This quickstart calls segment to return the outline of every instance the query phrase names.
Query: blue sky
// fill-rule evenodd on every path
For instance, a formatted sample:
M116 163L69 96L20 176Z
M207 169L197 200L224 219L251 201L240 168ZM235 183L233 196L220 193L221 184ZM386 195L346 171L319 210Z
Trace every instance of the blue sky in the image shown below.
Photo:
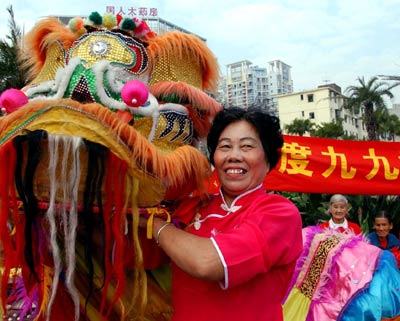
M227 64L243 60L248 60L262 67L272 60L279 59L292 66L292 75L295 91L315 88L327 81L336 83L344 89L351 85L357 85L357 77L363 77L367 79L378 74L393 75L400 75L400 0L241 0L213 0L117 1L84 1L70 0L65 2L44 0L38 1L16 0L2 0L0 6L0 37L4 38L8 31L7 22L9 17L6 9L9 5L13 6L17 23L28 31L41 16L60 15L85 16L94 11L105 13L107 5L122 9L127 12L131 7L157 8L158 16L206 38L209 46L216 56L224 73ZM400 89L396 89L396 98L391 102L400 103Z

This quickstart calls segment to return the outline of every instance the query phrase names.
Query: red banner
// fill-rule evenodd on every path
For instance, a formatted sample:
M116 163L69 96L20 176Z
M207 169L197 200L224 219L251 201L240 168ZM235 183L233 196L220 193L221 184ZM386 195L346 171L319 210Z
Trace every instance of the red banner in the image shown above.
M282 149L282 157L276 168L267 175L264 184L267 190L313 193L332 193L374 195L400 195L400 143L395 142L359 141L341 140L284 135L285 143Z

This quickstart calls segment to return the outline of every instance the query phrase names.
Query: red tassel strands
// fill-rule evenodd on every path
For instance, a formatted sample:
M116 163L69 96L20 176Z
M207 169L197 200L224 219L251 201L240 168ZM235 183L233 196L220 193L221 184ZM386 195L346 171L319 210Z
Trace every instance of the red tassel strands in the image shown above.
M1 285L1 298L4 312L6 308L7 296L7 291L10 274L12 268L19 267L18 260L19 257L23 257L23 240L16 238L20 233L23 237L23 233L16 232L16 229L19 228L18 206L14 182L14 177L16 153L12 141L11 141L0 147L0 157L1 161L0 174L0 237L4 252L3 263L4 270L2 274Z
M106 176L107 202L104 207L105 231L106 235L105 264L106 274L105 284L103 290L103 296L100 311L105 320L108 320L114 306L121 297L125 291L124 253L125 246L124 235L126 221L125 220L127 208L126 197L126 181L128 166L125 162L117 158L114 154L110 153L109 158L110 164L107 168L109 169ZM112 300L108 306L106 312L104 313L106 306L107 294L112 275L114 276L116 284L114 295ZM112 203L114 208L109 208Z

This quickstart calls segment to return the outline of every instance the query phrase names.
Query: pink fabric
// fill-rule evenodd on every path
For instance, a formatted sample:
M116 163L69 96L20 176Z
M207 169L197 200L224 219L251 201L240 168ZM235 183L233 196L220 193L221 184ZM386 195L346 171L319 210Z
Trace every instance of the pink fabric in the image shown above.
M326 320L335 320L343 307L358 290L362 289L371 281L375 268L377 258L380 253L380 249L365 243L360 243L357 247L351 248L345 248L335 262L335 264L332 275L332 281L326 286L330 287L323 297L318 300L318 304L313 305L310 310L309 316L307 320L325 321ZM364 259L367 252L368 254L368 259Z
M301 218L297 209L291 202L280 196L267 194L260 188L238 197L231 206L232 212L221 207L224 203L222 198L219 194L207 208L199 211L198 231L192 225L188 231L194 234L206 237L212 237L226 267L226 271L224 283L208 282L191 277L177 267L173 265L173 303L175 311L172 321L205 320L253 321L258 320L283 321L281 302L288 288L297 259L302 249L301 226Z
M318 283L313 291L313 297L306 320L309 321L335 321L339 313L354 294L368 285L372 278L375 271L377 260L381 252L379 248L373 246L365 242L362 235L356 236L352 233L337 234L340 240L338 244L328 252ZM302 268L302 274L303 278L299 278L296 283L296 287L301 288L302 283L306 279L306 275L314 261L314 257L319 245L323 241L333 237L336 233L331 230L320 231L320 233L315 234ZM315 233L316 229L310 229L306 228L302 231L308 232Z

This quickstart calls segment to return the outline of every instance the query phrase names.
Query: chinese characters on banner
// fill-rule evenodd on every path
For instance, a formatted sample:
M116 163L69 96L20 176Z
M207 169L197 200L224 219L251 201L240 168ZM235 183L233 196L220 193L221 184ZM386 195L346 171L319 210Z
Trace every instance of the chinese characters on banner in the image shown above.
M400 143L391 142L352 141L284 135L285 143L282 149L282 157L274 170L269 173L264 181L265 188L271 191L284 191L314 193L333 193L375 195L395 195L400 194Z
M114 6L106 6L106 13L110 13L115 15L128 16L143 18L150 17L156 17L158 16L158 12L157 8L135 7L129 7L125 8L121 6L118 7Z

